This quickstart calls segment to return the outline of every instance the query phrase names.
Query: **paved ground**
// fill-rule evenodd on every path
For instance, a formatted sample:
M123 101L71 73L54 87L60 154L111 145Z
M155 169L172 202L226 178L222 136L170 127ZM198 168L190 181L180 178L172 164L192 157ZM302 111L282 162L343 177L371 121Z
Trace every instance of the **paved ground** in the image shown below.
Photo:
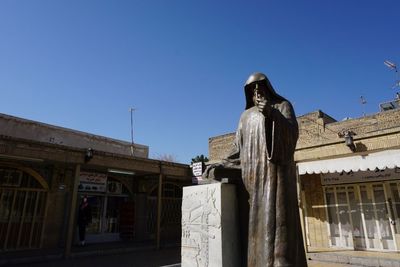
M309 261L308 263L308 267L355 267L359 265L340 264L324 262L314 261Z
M112 255L92 256L72 258L73 259L51 261L18 265L18 266L35 267L89 267L93 266L100 267L109 267L107 266L116 267L156 267L173 265L169 267L176 267L176 264L180 262L180 251L176 248L166 248L158 251L154 250L137 251L128 253ZM309 261L309 267L345 267L356 266L354 265L347 265L313 261Z
M107 266L116 267L156 267L175 264L179 262L180 252L177 248L167 248L157 251L153 250L137 251L128 253L111 255L91 256L74 258L63 260L58 260L38 263L22 264L16 266L45 267L89 267L93 266L98 267L109 267Z

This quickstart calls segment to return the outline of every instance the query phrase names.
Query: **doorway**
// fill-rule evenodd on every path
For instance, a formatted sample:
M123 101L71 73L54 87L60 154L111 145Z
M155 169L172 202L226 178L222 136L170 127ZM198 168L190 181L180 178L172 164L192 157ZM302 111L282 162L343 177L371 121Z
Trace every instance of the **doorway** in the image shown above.
M342 185L328 186L324 187L324 192L326 207L326 212L328 216L328 229L330 246L334 247L349 248L360 250L397 251L396 237L400 232L400 196L399 191L400 181L392 182L384 182Z
M121 218L124 217L122 208L124 203L128 202L128 197L126 196L95 195L87 194L88 202L91 207L92 215L92 219L91 223L87 227L87 235L86 240L88 243L111 242L120 240L120 230Z

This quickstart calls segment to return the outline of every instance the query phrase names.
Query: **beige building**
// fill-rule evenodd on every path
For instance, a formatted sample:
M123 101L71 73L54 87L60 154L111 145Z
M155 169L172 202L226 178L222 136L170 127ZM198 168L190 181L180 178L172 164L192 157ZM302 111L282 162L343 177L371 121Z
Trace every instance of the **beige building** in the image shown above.
M182 187L191 184L191 172L188 165L149 159L147 146L122 141L6 115L0 113L0 252L30 249L51 248L62 248L68 256L77 237L77 207L83 195L87 195L92 209L92 221L87 230L87 243L103 242L123 240L153 240L158 246L165 241L180 241L180 222Z
M337 121L320 111L314 112L298 117L300 135L295 154L295 159L298 171L298 178L299 200L302 220L303 232L308 251L324 249L382 251L391 252L400 251L400 109L393 109L360 118ZM231 147L234 140L234 134L229 134L209 138L209 156L212 163L225 157Z

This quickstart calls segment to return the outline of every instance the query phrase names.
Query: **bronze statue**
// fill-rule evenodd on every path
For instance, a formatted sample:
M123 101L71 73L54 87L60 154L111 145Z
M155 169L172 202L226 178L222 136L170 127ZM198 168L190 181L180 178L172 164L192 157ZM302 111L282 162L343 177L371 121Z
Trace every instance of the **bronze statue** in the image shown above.
M298 209L294 156L294 152L298 136L298 127L296 117L292 106L289 101L276 93L266 76L261 73L254 73L248 79L245 85L246 107L241 116L236 134L235 151L220 165L212 165L206 170L204 177L211 177L218 169L231 168L240 168L242 180L248 199L248 211L239 211L240 217L245 217L247 222L240 225L248 230L241 240L244 244L245 253L243 264L250 267L261 266L294 266L298 267L307 266L303 242Z

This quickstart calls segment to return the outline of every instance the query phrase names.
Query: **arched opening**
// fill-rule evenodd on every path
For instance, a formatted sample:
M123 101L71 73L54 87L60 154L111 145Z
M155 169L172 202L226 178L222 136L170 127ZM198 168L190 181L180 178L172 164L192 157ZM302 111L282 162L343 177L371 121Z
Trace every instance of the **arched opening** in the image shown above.
M48 189L48 185L44 178L32 169L11 164L2 164L0 167L0 251L41 248L41 246L46 209L46 202Z
M161 239L171 241L179 241L181 236L181 216L182 194L182 186L174 183L169 182L165 182L162 186L162 198L161 221ZM157 221L157 205L158 185L155 185L150 191L148 195L148 208L147 230L150 236L155 236Z

